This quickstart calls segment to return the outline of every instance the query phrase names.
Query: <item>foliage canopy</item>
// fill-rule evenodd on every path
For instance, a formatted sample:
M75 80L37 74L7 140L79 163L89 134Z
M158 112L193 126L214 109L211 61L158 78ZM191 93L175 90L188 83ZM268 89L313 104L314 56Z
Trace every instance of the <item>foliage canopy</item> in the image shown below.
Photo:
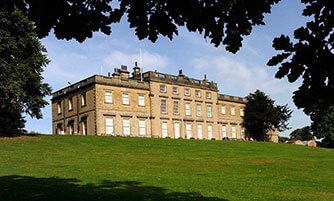
M18 9L10 13L0 9L0 96L0 135L12 135L22 133L25 121L22 116L22 113L26 113L32 117L41 118L42 116L40 108L48 104L43 98L51 93L50 87L46 84L42 82L43 79L41 75L43 68L47 65L49 61L44 53L46 52L45 48L41 45L34 31L33 25Z
M243 0L226 0L222 1L204 0L142 0L138 1L128 0L120 0L116 1L108 0L85 0L81 1L73 0L50 0L46 1L38 0L14 0L10 1L2 1L1 5L13 10L15 6L22 11L35 24L38 37L42 38L48 35L53 28L55 36L59 39L75 39L80 42L92 37L94 32L100 31L107 35L111 34L111 24L120 22L122 16L126 15L131 29L134 28L137 36L140 40L146 38L154 42L158 39L159 34L167 37L171 39L178 34L178 27L184 26L190 31L204 33L204 38L209 38L211 43L217 46L224 44L227 50L234 53L238 51L242 44L243 37L250 34L253 26L258 25L264 25L263 17L265 13L270 13L272 5L277 3L281 0L259 0L255 1Z
M279 106L281 105L274 105L275 100L273 100L263 92L257 90L253 93L250 93L247 97L247 102L245 110L244 122L244 126L246 129L249 136L259 141L265 140L269 131L277 129L281 131L288 129L288 121L291 116L292 112L287 105Z

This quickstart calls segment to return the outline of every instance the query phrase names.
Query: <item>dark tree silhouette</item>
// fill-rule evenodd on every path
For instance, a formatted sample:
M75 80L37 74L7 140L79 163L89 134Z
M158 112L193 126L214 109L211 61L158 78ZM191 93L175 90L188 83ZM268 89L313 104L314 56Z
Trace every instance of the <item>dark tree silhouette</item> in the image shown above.
M275 38L273 42L273 47L278 50L283 52L271 58L268 63L269 67L279 65L279 69L275 77L280 79L286 76L290 82L294 82L300 78L303 80L302 85L294 93L293 99L295 104L298 108L302 108L305 114L310 115L312 122L311 128L315 136L321 136L323 129L319 126L323 119L327 114L330 107L334 105L334 1L324 0L302 0L302 2L308 6L303 10L303 16L308 16L312 18L306 25L295 30L293 35L297 42L292 42L288 36L281 35L279 38ZM332 126L334 130L334 124Z
M274 103L275 101L273 100L263 92L257 90L253 93L250 93L247 97L247 101L245 111L244 122L243 124L247 131L247 135L259 141L262 141L266 139L268 131L272 130L277 129L281 131L288 129L288 121L291 116L292 112L287 105L282 106L278 105L275 106Z
M254 1L244 0L227 0L223 1L205 0L142 0L138 1L128 0L120 0L116 1L108 0L85 0L81 1L73 0L11 0L9 1L1 1L0 6L13 10L15 7L23 11L26 16L35 24L38 37L42 38L48 35L51 30L54 29L54 33L58 39L75 39L81 42L88 38L92 38L93 32L100 31L108 35L111 34L111 24L118 23L123 15L127 16L130 28L134 28L139 39L147 38L153 42L157 41L159 34L166 36L171 39L178 34L178 27L184 26L190 31L204 33L204 38L209 38L212 44L216 46L225 45L227 50L234 53L238 51L242 44L243 37L250 34L253 26L258 25L264 25L263 17L265 13L270 13L273 5L281 0L258 0Z
M301 141L309 140L313 140L314 138L312 133L311 130L310 126L304 126L306 127L296 129L290 133L290 139L293 140L303 140Z
M4 10L0 10L0 135L5 135L10 136L19 134L23 132L24 125L25 121L22 116L22 113L26 113L32 117L41 118L42 116L40 108L48 104L43 98L50 94L51 90L49 86L41 81L43 80L41 75L43 68L49 61L44 54L46 50L40 43L36 35L33 30L33 24L18 10L9 13Z

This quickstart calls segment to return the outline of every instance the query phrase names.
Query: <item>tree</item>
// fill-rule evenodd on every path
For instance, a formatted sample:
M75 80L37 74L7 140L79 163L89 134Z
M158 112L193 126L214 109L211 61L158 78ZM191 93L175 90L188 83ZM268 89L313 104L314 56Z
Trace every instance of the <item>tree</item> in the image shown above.
M334 148L334 106L331 106L325 114L326 115L322 115L322 118L318 121L320 122L313 122L313 124L316 124L317 131L315 134L315 136L319 139L321 139L321 144L319 145L326 147Z
M34 26L18 9L10 13L2 9L0 12L0 135L16 135L24 132L24 125L25 121L21 113L26 113L32 117L41 118L42 116L40 108L46 106L48 102L42 99L47 95L50 95L51 91L50 87L46 84L42 82L42 76L43 68L47 65L49 61L44 53L46 53L45 49L40 43L34 31Z
M302 0L302 2L308 6L303 10L303 15L313 19L307 23L305 27L300 27L294 31L294 37L297 42L292 42L288 36L282 35L278 38L274 38L273 47L281 53L271 58L268 62L268 66L280 66L275 77L280 79L286 76L290 82L294 82L300 78L303 80L302 85L294 93L293 99L297 108L302 108L306 115L310 115L312 122L311 128L315 136L322 136L327 135L321 127L322 121L328 114L329 108L333 107L334 103L334 25L334 2L326 0ZM330 126L334 129L334 124L326 124ZM328 128L327 130L332 130Z
M263 92L257 90L253 93L250 93L247 97L247 101L245 110L244 123L243 123L248 135L253 138L259 141L263 141L267 136L268 131L278 129L278 131L282 131L288 129L288 121L291 116L292 112L287 105L282 106L278 105L275 106L273 100Z
M139 39L147 38L153 42L155 42L160 34L171 39L178 34L178 27L184 26L190 31L204 33L204 38L209 38L214 46L225 45L227 50L234 53L238 51L242 44L243 37L250 34L253 26L258 25L264 25L263 17L265 13L270 13L273 5L281 0L259 0L255 1L243 0L227 0L223 1L203 0L142 0L138 1L128 0L120 0L116 3L111 0L85 0L81 1L73 0L50 0L46 1L36 0L11 0L9 1L1 1L0 6L10 10L17 8L21 10L35 24L38 37L42 38L48 35L51 29L54 29L54 33L58 39L75 39L81 42L87 38L91 38L94 32L100 31L108 35L111 34L111 24L119 22L124 15L127 16L130 28L134 28Z
M301 141L309 140L313 140L314 138L312 133L311 130L310 126L306 126L302 128L299 128L290 133L290 139L293 140L303 140Z

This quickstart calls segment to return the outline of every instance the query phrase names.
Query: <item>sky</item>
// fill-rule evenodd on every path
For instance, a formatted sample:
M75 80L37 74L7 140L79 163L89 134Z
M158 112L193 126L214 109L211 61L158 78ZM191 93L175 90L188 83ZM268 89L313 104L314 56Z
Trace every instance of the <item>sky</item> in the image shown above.
M291 129L279 133L280 136L287 136L295 129L310 125L310 120L301 109L297 109L292 100L293 92L301 85L301 79L292 84L285 79L278 80L274 77L277 67L269 67L265 65L270 58L278 53L272 47L272 42L274 38L284 34L292 36L295 29L304 25L308 19L302 16L302 11L305 5L300 3L300 0L284 0L272 8L272 13L265 15L264 21L266 25L254 27L251 34L244 39L242 48L235 54L226 51L224 46L215 47L199 33L189 32L184 28L179 27L179 35L172 40L160 36L157 42L153 43L146 39L140 40L136 37L134 29L130 29L125 15L119 24L112 25L112 34L108 36L101 33L95 33L91 39L86 39L82 44L73 39L69 41L56 39L51 31L48 37L42 39L41 43L46 47L48 57L51 61L43 72L44 82L48 83L54 91L68 86L68 82L75 83L94 74L101 74L101 67L104 75L123 65L127 65L132 70L135 61L140 61L140 48L142 52L142 58L144 71L155 70L165 73L178 75L178 69L183 69L183 73L189 77L200 79L206 74L208 79L218 83L219 93L244 97L258 89L263 91L280 105L288 104L293 111L289 124ZM52 132L51 106L49 105L42 109L43 118L38 120L27 116L26 130L48 134ZM51 96L44 98L50 103Z

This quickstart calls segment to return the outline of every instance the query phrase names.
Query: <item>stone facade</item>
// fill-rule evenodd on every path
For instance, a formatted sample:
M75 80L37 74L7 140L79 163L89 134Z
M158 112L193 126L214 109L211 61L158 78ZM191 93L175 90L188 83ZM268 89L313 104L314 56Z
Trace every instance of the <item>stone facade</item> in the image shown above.
M53 93L52 104L52 125L54 134L104 135L127 135L132 136L204 139L222 139L226 137L235 140L245 139L246 131L242 126L243 118L243 112L246 102L245 98L219 94L217 84L206 79L198 80L187 77L180 71L178 76L149 71L141 74L139 67L135 66L134 71L130 77L126 66L122 66L121 69L116 69L112 76L95 75ZM269 141L277 142L277 131L270 133Z

